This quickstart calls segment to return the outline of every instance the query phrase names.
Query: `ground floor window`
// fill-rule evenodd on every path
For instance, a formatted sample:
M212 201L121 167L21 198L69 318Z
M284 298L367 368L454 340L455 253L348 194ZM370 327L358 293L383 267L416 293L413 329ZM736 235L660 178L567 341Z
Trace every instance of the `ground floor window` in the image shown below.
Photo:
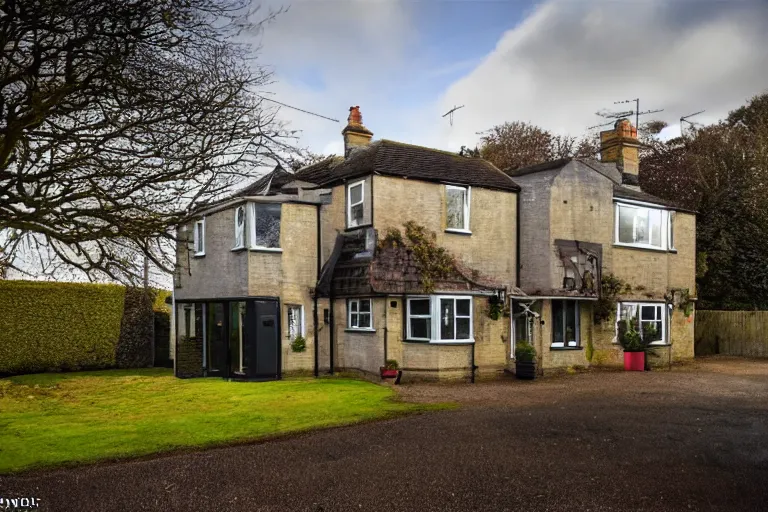
M303 306L299 305L287 305L288 336L289 340L293 341L298 336L304 336L304 323Z
M412 297L407 299L407 311L406 334L407 339L416 341L439 342L449 343L454 342L473 342L473 330L472 297L462 296L445 296L439 295L425 297Z
M516 347L518 343L526 343L533 344L534 336L534 321L540 314L538 311L539 307L539 303L533 302L522 302L516 300L512 302L511 313L512 320L513 342L511 345L511 357L515 358Z
M372 299L348 299L347 303L348 319L347 329L372 330Z
M579 305L578 301L572 300L552 300L552 347L560 348L580 346L580 324Z
M617 317L619 322L630 321L639 332L643 341L653 344L664 344L666 339L666 316L664 310L666 306L662 303L639 303L624 302L620 303Z

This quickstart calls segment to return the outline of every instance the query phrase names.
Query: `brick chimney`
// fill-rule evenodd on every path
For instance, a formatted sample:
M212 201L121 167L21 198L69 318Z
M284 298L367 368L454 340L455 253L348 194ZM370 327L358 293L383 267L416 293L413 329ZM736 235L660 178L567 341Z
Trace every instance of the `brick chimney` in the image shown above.
M342 133L344 140L345 157L348 156L351 150L356 147L368 145L372 139L373 133L362 124L362 117L359 106L354 106L349 109L348 125L343 129Z
M600 132L601 146L601 162L615 162L622 173L622 183L628 185L639 186L639 157L638 152L640 144L637 135L637 130L628 119L618 119L615 124L613 130L604 131Z

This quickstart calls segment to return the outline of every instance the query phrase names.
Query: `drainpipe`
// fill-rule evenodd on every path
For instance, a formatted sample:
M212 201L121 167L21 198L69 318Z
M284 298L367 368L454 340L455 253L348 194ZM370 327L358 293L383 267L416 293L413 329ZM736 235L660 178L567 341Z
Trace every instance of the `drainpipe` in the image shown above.
M320 205L318 204L316 209L317 217L317 234L316 241L317 259L316 286L313 301L314 342L314 375L317 379L319 375L319 339L318 316L318 291L317 287L321 270L321 229L320 220L321 216Z
M475 343L471 343L471 383L475 384Z
M330 335L329 333L330 343L329 351L330 357L330 374L333 375L334 373L334 353L335 331L334 308L334 302L333 285L331 282L331 290L329 294L329 309Z
M516 287L520 289L520 268L521 264L520 260L521 248L520 238L521 220L521 211L520 207L521 203L520 195L521 191L516 194L516 231L515 235L516 241Z
M388 307L389 309L388 300L388 295L384 301L385 314L384 337L384 367L386 367L388 347Z

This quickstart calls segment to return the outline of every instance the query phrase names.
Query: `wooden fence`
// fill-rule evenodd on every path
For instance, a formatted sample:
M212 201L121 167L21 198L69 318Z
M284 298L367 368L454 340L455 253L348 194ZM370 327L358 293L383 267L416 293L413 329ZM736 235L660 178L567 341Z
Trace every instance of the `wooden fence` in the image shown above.
M697 310L695 321L695 352L696 356L705 355L720 354L750 357L768 357L768 311L723 311Z

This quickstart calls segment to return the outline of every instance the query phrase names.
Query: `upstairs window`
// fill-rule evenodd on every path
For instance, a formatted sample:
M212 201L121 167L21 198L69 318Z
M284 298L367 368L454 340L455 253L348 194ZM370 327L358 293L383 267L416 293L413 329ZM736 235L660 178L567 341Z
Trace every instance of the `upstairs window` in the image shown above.
M195 222L193 237L194 255L197 256L205 256L205 219Z
M245 227L246 219L245 206L241 205L235 209L235 218L234 222L235 238L234 245L233 249L241 249L245 247Z
M348 227L356 227L363 224L364 214L364 181L360 181L349 186L347 190L347 203L348 207L347 212L347 221Z
M424 341L436 343L473 342L473 329L472 298L465 296L432 296L407 298L407 311L406 334L407 339L415 341Z
M447 204L446 227L447 230L469 232L469 219L470 207L469 209L470 187L446 186L446 206Z
M670 212L665 210L620 203L616 203L616 244L621 245L666 250L668 246L668 240L671 235L670 226Z
M250 245L251 249L280 249L281 213L281 205L276 203L250 203L250 221L251 226L250 233Z
M349 299L347 303L348 317L348 329L368 330L372 330L372 299Z

